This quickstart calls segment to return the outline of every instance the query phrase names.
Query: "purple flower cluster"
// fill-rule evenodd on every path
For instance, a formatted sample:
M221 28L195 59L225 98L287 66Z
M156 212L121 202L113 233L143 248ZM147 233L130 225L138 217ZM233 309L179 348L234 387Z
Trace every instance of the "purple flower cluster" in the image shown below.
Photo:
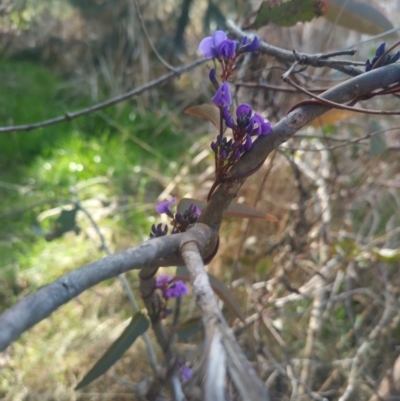
M238 159L242 153L251 149L252 145L252 136L268 135L271 130L271 124L260 115L256 113L254 115L252 108L249 104L244 103L238 106L236 110L236 123L229 111L229 107L232 101L229 84L225 81L218 90L212 99L213 103L221 109L222 113L222 117L227 127L232 129L233 135L233 141L229 140L219 135L216 142L211 142L211 147L215 154L219 156L223 161L227 160L232 163Z
M260 115L256 113L254 114L250 105L246 104L240 104L236 110L236 119L234 119L230 113L230 107L232 104L232 97L228 80L235 73L235 66L237 58L243 53L256 51L261 43L256 35L251 41L246 37L239 43L229 39L224 31L216 31L213 35L205 38L200 42L199 49L204 57L217 59L221 67L221 73L219 76L222 82L221 85L218 80L216 70L212 68L209 74L209 78L216 91L211 101L220 109L221 117L227 127L231 129L233 138L228 140L224 135L223 125L221 120L221 129L216 141L211 142L211 147L215 155L216 167L216 180L210 191L208 198L210 197L212 192L215 187L227 174L229 170L241 156L245 152L251 149L253 143L252 136L267 135L271 130L271 124Z
M371 70L374 65L378 60L385 52L386 43L384 42L378 46L375 55L371 61L369 59L366 61L365 70L367 72ZM400 59L400 52L398 52L394 54L387 54L380 62L375 68L381 67L387 65L394 63Z
M185 295L188 293L188 289L185 283L179 280L175 281L171 276L167 275L160 275L157 279L156 284L156 288L161 290L163 297L167 300L170 298L177 298Z
M157 213L162 214L166 214L172 219L171 223L173 227L171 234L174 234L187 231L190 226L196 223L201 213L201 211L196 205L192 204L189 207L183 214L179 213L180 212L174 213L172 212L171 207L175 202L177 198L173 198L169 201L165 201L158 203L155 209ZM168 232L168 227L165 225L164 229L161 223L157 225L153 224L152 226L152 230L150 234L150 238L154 238L166 235Z
M233 40L228 39L226 33L218 29L212 36L204 38L199 45L199 49L205 58L215 58L225 60L230 60L234 59L236 55L246 52L251 52L257 50L259 46L259 40L256 35L250 43L247 37L244 38L240 44Z

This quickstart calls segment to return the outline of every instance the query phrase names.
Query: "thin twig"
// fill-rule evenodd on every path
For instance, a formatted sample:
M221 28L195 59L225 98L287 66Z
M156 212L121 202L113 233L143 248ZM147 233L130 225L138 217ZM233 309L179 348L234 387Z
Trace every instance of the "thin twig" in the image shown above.
M400 111L392 111L378 110L358 108L344 105L324 99L310 92L298 85L289 78L282 76L283 80L309 96L324 105L337 109L347 110L366 114L389 115L400 115ZM289 112L294 110L293 107ZM394 85L398 87L398 84ZM400 86L399 89L400 91Z
M274 57L279 60L292 63L298 60L298 64L303 65L317 67L330 67L351 76L356 76L361 74L364 72L359 69L350 65L343 65L342 60L335 60L325 59L325 55L324 53L312 55L304 53L297 53L296 55L291 51L276 47L269 44L264 41L261 41L258 50L260 52ZM227 22L227 30L240 40L249 35L241 29L232 21L229 20ZM353 50L344 51L340 54L346 54L350 55L355 54ZM332 53L328 53L326 57L330 57ZM353 64L359 64L358 62Z
M130 99L143 93L168 81L176 76L178 76L183 73L191 70L197 67L207 61L206 59L199 59L189 64L181 67L180 67L175 70L164 75L138 88L102 102L84 109L69 113L67 113L63 116L61 116L35 123L5 127L0 127L0 133L4 133L20 131L28 131L57 124L62 122L71 121L77 118L111 106Z
M238 87L243 87L261 89L278 91L291 93L295 93L302 92L296 88L284 87L276 85L264 84L260 83L234 82L234 85ZM329 89L330 88L309 88L308 90L311 92L320 93L325 91Z
M149 36L147 29L142 16L138 2L134 0L134 2L137 12L138 18L141 24L141 27L146 38L151 48L155 54L156 56L164 66L176 73L179 73L178 69L170 64L160 55Z

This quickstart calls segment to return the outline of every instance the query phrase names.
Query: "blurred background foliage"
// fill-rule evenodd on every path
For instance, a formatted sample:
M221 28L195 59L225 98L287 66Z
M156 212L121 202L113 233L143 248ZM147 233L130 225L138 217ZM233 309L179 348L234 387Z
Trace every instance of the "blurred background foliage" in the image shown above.
M340 112L309 125L269 158L260 172L248 180L238 199L275 215L279 223L226 220L222 230L220 252L209 269L229 285L250 320L244 329L228 315L246 353L270 388L273 399L289 399L294 382L284 373L289 365L297 376L315 391L333 401L344 391L353 356L377 324L389 301L391 318L379 332L357 380L359 399L372 398L398 355L400 344L398 291L400 287L400 201L399 132L396 118L352 115ZM213 178L212 161L208 146L214 133L210 126L182 113L188 106L207 102L211 95L206 68L201 67L135 99L73 121L29 132L0 134L0 311L5 310L20 298L69 271L105 255L94 226L82 212L74 213L73 204L78 204L91 214L114 252L134 245L147 238L152 223L157 222L153 204L171 195L204 199ZM3 0L0 4L0 126L37 122L82 108L142 85L168 71L148 45L133 0ZM21 339L0 355L0 399L8 400L136 399L132 384L148 380L150 369L142 342L138 342L104 377L79 393L72 389L126 325L132 310L118 282L111 279L81 296L23 335ZM200 38L223 25L226 17L243 21L260 3L243 1L170 0L138 2L149 34L160 55L175 67L194 59ZM367 41L371 36L318 19L288 28L270 24L259 30L260 37L277 46L315 53L351 46L358 49L357 59L363 61L372 55L381 40ZM249 103L275 123L304 95L261 89L236 88L236 98ZM241 80L278 86L287 65L260 54L247 58ZM346 78L327 69L309 69L295 77L303 86L328 88ZM399 18L399 1L366 2L394 22ZM368 108L398 109L397 97L366 102ZM195 365L200 356L195 341L183 345ZM193 305L183 307L184 320L193 314ZM136 294L137 280L134 272L127 276Z

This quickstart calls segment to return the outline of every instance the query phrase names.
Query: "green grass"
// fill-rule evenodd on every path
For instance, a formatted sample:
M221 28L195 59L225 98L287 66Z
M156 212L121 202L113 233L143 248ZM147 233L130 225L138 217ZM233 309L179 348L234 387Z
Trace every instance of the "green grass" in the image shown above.
M81 212L77 214L76 223L82 231L77 235L71 231L48 243L40 234L53 229L62 208L70 201L79 201L93 216L113 251L136 245L148 236L155 215L154 208L155 199L177 172L180 162L191 157L186 151L189 145L176 116L163 104L153 111L139 112L135 100L115 107L65 123L29 132L2 134L0 152L0 312L8 308L20 298L71 270L104 256L98 236L89 220ZM131 315L131 308L118 282L108 280L80 297L79 302L71 302L26 333L11 348L14 362L2 371L0 382L0 396L23 397L24 388L34 389L30 396L35 399L68 399L74 398L73 388L77 377L82 377L98 357L99 349L104 350L104 340L109 344L116 336L114 328ZM88 99L65 100L71 98L63 82L45 69L33 64L3 60L0 64L0 76L3 86L0 96L0 126L19 125L48 119L90 105ZM128 279L137 288L136 274L132 273ZM144 354L140 359L144 360L142 372L149 368Z
M38 216L47 210L63 206L68 199L84 201L96 200L104 203L104 208L110 203L114 205L114 210L106 214L106 219L100 223L110 230L110 240L129 235L129 242L125 238L121 243L131 245L143 239L150 231L152 211L155 198L163 188L163 184L154 178L155 172L162 172L161 177L166 180L176 173L176 160L180 161L189 145L172 112L162 105L157 110L141 113L137 110L135 101L115 107L65 123L33 131L3 134L0 152L0 193L1 198L0 215L5 214L0 220L0 276L5 282L1 287L11 298L20 291L15 283L21 271L41 270L41 281L52 279L61 272L57 269L47 271L45 265L55 264L47 254L57 253L57 247L63 247L63 258L68 252L68 241L72 244L75 254L77 245L73 238L75 234L68 234L66 239L58 239L51 243L36 235L38 231L34 229ZM75 100L72 105L67 105L64 99L68 98L68 89L59 90L61 80L42 67L24 62L4 61L0 62L0 78L4 84L0 97L0 125L26 124L61 115L66 111L88 106L87 99ZM44 231L49 230L57 219L57 215L43 219L41 224ZM85 229L91 225L81 216L78 222ZM85 245L77 248L85 255ZM76 263L66 263L71 267L76 267ZM22 287L28 286L29 279ZM86 236L84 231L79 237Z

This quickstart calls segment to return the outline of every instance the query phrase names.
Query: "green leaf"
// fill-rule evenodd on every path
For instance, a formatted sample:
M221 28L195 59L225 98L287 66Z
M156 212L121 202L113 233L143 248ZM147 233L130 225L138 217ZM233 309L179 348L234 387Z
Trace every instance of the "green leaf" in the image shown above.
M295 25L298 22L304 22L312 20L315 17L321 16L323 3L321 1L313 0L291 0L286 2L274 5L269 1L263 1L258 11L255 19L253 23L243 28L246 29L257 29L270 23L274 23L278 25L287 27Z
M186 341L191 337L199 332L202 328L202 323L201 316L195 316L178 325L175 329L180 341Z
M224 284L214 276L209 274L208 273L208 277L210 281L210 284L215 293L218 295L237 317L243 321L245 321L245 318L236 299L233 296L231 292ZM177 278L183 280L189 280L189 272L185 266L178 266L175 274Z
M320 0L323 4L323 17L329 21L340 26L362 33L372 35L377 35L393 28L393 24L381 13L375 8L369 4L353 0Z
M128 350L130 347L139 336L146 332L150 325L148 320L145 315L138 311L134 316L129 324L123 332L113 344L108 349L104 354L95 364L92 368L84 377L80 383L76 386L76 390L83 388L106 372L112 365L119 360L126 350Z

